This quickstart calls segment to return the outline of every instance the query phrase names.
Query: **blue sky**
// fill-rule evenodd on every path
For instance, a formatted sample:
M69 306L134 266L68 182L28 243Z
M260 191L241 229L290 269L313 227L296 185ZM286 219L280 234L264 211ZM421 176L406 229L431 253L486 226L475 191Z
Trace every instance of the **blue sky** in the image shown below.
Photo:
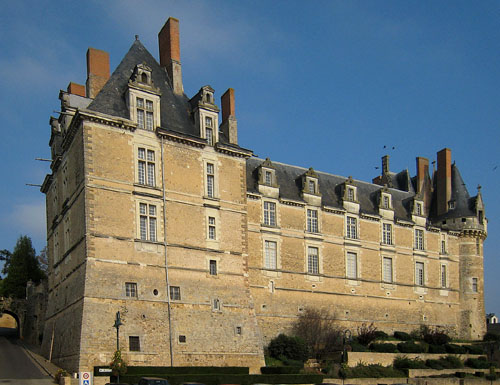
M170 15L180 20L182 66L185 92L190 97L208 83L216 90L217 98L230 86L235 89L240 145L253 150L258 156L367 181L378 175L381 155L389 154L392 172L407 168L415 175L415 156L423 156L435 161L437 151L448 146L461 172L470 194L475 196L477 184L481 184L490 226L485 248L486 311L500 313L500 297L496 296L500 266L497 252L500 248L500 201L494 197L500 192L499 141L500 107L500 2L496 1L273 1L138 1L118 0L74 2L53 0L27 1L20 0L3 3L0 18L0 112L2 119L0 149L4 160L1 164L0 248L12 249L20 234L30 235L38 252L45 244L44 197L37 188L27 187L25 183L41 184L49 170L48 163L35 161L35 157L49 158L49 116L59 109L58 92L71 81L84 84L86 79L85 53L89 46L110 52L112 71L128 50L136 34L153 55L158 58L157 33Z

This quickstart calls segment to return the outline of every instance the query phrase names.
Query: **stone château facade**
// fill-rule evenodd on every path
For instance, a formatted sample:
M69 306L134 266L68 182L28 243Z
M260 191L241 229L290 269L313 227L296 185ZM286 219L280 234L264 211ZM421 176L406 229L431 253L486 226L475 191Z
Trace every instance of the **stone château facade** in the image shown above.
M447 148L437 154L437 171L429 175L429 160L417 157L417 176L411 177L407 171L391 173L387 156L383 159L382 174L370 183L253 157L252 152L238 144L234 91L230 88L223 94L219 111L211 86L204 86L190 99L183 92L177 19L170 18L159 33L159 64L137 38L115 71L110 76L108 53L90 48L87 53L87 86L72 83L59 94L62 114L50 119L52 164L42 187L47 203L47 235L50 266L47 313L43 344L44 353L69 371L86 370L108 363L116 346L115 313L121 312L120 344L129 365L222 365L258 367L264 365L263 346L281 331L286 331L306 307L326 308L342 328L355 328L371 321L380 329L410 331L422 325L445 327L462 338L480 338L485 330L483 291L483 243L488 229L481 194L471 198Z

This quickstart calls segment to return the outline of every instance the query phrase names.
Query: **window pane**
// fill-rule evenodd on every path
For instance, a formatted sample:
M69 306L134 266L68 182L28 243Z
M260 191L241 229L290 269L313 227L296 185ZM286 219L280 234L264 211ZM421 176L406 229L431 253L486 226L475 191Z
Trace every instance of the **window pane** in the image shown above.
M209 271L210 275L217 275L217 261L214 260L210 260L209 265Z
M146 152L144 148L138 148L138 158L142 160L145 160L145 154Z
M140 351L140 340L138 336L129 336L129 351Z
M153 109L153 102L149 100L146 100L146 109L150 111L154 110Z
M140 218L140 236L141 240L147 240L147 217L141 215Z
M147 180L149 186L154 186L155 184L155 164L153 163L148 163L147 166L148 175Z
M208 128L206 128L206 136L207 142L209 145L213 145L213 133L212 129Z
M318 248L314 247L308 247L308 273L311 274L319 274L319 267L318 252Z
M392 282L392 260L393 259L384 257L383 260L383 281L386 282Z
M141 98L137 98L137 107L140 108L144 108L144 100Z
M148 150L147 153L147 160L151 162L154 162L155 158L155 154L154 151L150 150Z
M150 229L149 227L150 233L150 241L156 241L156 218L149 218L149 223Z
M139 208L140 206L140 214L145 215L146 215L147 205L143 203L140 203Z
M354 253L347 253L347 260L346 273L347 277L353 279L357 279L357 255Z
M144 128L144 111L142 110L137 110L137 118L138 128Z
M208 175L207 178L207 193L208 197L214 197L214 179L213 175Z
M447 278L446 265L441 265L441 285L443 288L447 287Z
M153 113L149 111L147 111L146 114L146 129L149 130L153 130Z
M416 277L415 279L416 285L421 286L425 285L424 284L424 263L420 262L416 262L415 269Z
M269 269L276 269L277 267L277 246L276 242L270 241L265 241L265 267Z
M138 183L141 184L145 184L145 170L146 166L144 161L139 161L138 164Z

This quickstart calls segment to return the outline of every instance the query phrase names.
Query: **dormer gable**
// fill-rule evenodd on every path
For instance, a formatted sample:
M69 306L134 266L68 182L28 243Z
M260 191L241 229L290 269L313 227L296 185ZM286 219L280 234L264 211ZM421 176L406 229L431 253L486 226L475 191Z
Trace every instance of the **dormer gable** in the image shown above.
M152 69L144 63L135 66L132 74L128 82L128 86L126 92L127 107L129 108L130 120L137 122L137 128L154 131L156 127L160 126L160 99L161 93L159 89L155 87L152 78Z
M357 187L351 175L346 180L342 185L341 195L344 209L350 212L355 213L359 213L360 205L358 199L358 192Z
M379 190L378 197L378 207L379 213L384 219L393 220L394 218L394 214L393 197L386 184L382 189Z
M411 202L411 215L413 222L420 226L425 226L427 222L427 214L425 210L424 199L422 195L423 194L418 194L413 197L413 199Z
M302 185L302 189L301 193L303 198L308 204L316 206L321 206L321 194L319 188L320 188L319 183L319 178L317 174L311 166L301 177Z
M278 198L279 196L279 186L277 182L276 170L269 158L266 158L258 168L258 186L259 192L265 196L269 197Z
M193 109L194 118L196 127L198 128L200 137L207 140L207 145L212 146L219 141L218 122L219 107L215 103L214 94L214 90L211 86L207 85L199 89L198 93L189 101Z

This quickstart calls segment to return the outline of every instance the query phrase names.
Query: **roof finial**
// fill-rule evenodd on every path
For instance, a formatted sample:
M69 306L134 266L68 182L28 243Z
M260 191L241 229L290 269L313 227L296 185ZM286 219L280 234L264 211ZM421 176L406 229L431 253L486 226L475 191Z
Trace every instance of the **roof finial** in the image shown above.
M136 41L139 40L139 34L138 36L136 33L135 38Z
M480 184L479 183L477 187L478 193L482 192L481 191L482 186Z

